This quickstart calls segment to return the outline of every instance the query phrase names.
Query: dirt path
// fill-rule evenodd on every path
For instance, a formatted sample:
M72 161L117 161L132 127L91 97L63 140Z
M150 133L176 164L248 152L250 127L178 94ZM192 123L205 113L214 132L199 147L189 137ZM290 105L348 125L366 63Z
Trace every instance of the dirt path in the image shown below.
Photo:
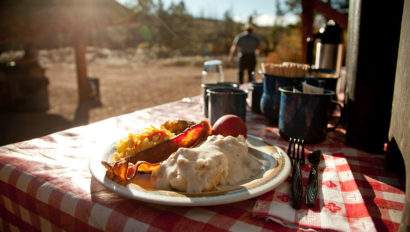
M90 77L97 77L100 81L101 105L92 105L77 107L77 86L74 65L54 65L47 68L46 75L50 82L48 89L49 93L50 109L46 112L14 112L2 111L0 117L0 131L1 129L0 145L7 144L37 137L72 127L86 124L149 107L201 94L201 67L190 66L182 67L146 66L142 67L114 67L98 65L89 65L88 70ZM225 69L225 81L235 81L236 69Z

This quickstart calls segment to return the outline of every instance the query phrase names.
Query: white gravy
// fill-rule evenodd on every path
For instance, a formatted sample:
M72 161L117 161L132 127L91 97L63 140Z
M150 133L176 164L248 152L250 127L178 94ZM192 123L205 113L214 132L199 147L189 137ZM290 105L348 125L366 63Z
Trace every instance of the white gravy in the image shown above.
M248 153L248 146L245 138L241 135L237 137L217 135L215 136L209 136L207 140L199 146L194 148L180 148L167 159L161 163L161 168L152 174L152 182L157 185L157 188L166 190L175 189L179 191L183 191L189 193L199 193L203 191L209 191L214 189L219 185L234 185L251 178L258 174L261 167L260 163L250 157Z

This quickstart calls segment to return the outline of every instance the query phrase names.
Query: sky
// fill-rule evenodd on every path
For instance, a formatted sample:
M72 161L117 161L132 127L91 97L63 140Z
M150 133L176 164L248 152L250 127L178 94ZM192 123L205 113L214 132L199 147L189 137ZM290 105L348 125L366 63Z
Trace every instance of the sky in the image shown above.
M222 19L226 11L230 11L234 21L245 23L251 15L255 15L253 22L259 26L270 26L273 24L275 17L275 1L271 0L183 0L189 13L195 16L203 16L207 18L213 18ZM293 15L289 15L285 17L285 21L289 23L296 23L297 17ZM179 4L180 0L162 0L166 9L172 2ZM121 3L126 3L133 0L116 0Z

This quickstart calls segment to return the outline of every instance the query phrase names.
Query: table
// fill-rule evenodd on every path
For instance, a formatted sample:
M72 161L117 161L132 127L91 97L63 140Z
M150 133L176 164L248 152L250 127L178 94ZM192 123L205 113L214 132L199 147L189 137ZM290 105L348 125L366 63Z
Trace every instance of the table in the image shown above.
M254 216L251 212L257 198L226 205L199 207L176 207L157 205L124 198L107 189L93 178L89 171L88 164L89 157L114 141L126 136L131 132L141 130L152 124L159 124L170 119L183 119L197 121L203 119L200 97L194 97L134 112L87 125L66 130L34 139L0 147L0 228L5 231L13 231L19 229L23 231L87 231L228 231L245 231L294 230ZM343 131L336 131L329 134L329 138L324 143L306 146L311 150L319 148L326 152L344 152L373 222L378 230L395 231L399 228L404 201L403 183L396 176L385 171L383 167L383 156L367 153L345 146L343 142ZM260 137L273 144L285 149L288 142L279 137L277 128L268 126L263 116L247 111L248 134Z

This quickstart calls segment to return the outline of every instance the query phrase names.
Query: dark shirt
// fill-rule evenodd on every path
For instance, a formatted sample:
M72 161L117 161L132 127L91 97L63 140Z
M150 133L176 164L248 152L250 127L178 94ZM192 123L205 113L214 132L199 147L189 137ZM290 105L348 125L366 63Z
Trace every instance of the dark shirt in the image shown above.
M255 50L260 46L260 41L258 37L251 33L245 32L243 32L238 35L235 38L233 42L233 45L237 45L239 48L239 52L243 55L253 55L255 54Z

